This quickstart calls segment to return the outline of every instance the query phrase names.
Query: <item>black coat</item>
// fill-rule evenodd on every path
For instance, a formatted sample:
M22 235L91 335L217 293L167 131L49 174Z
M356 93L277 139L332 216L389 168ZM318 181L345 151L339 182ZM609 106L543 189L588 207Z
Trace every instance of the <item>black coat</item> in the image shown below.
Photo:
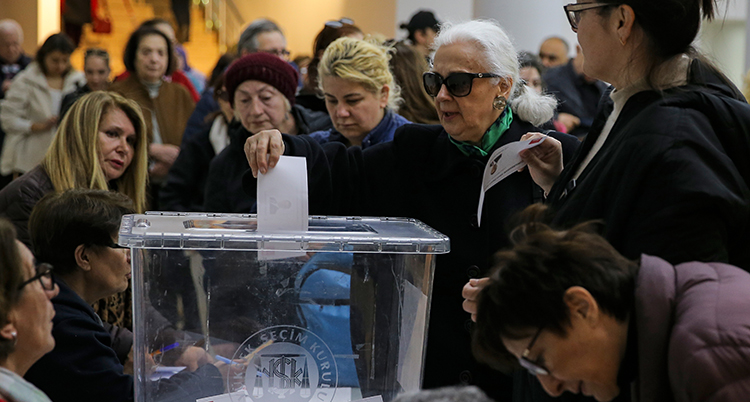
M22 175L0 191L0 217L6 218L11 221L16 229L18 240L31 248L31 241L28 229L28 221L31 213L37 202L47 194L54 191L54 187L45 169L40 164L30 171Z
M644 253L661 257L673 264L689 261L726 262L750 270L750 107L733 87L723 83L698 62L693 62L689 85L665 91L664 96L652 91L639 92L628 100L602 148L581 174L572 190L571 178L599 135L612 106L607 104L572 164L568 165L550 193L548 200L555 214L553 224L564 227L587 220L602 219L606 225L604 235L617 250L628 258L635 259ZM708 85L696 85L700 80L708 81Z
M557 113L567 113L580 118L580 125L572 130L570 134L582 137L586 135L591 128L593 120L596 116L598 103L608 86L603 81L587 82L583 75L576 73L572 60L563 66L552 68L545 72L543 78L548 92L556 97L559 102L557 109Z
M244 152L244 144L247 138L253 134L240 125L229 129L230 144L211 161L206 182L203 211L208 212L239 213L249 213L255 204L255 197L251 198L245 195L242 190L242 176L249 167ZM317 131L326 130L332 127L330 117L325 113L311 111L296 104L292 109L292 114L295 120L299 134L307 134Z
M187 137L183 137L178 157L170 169L164 185L159 192L159 203L160 209L167 211L194 212L203 212L204 196L210 165L216 155L210 139L211 124L204 131ZM229 133L242 128L238 120L232 120L228 128Z
M39 360L29 369L24 378L45 392L54 402L114 402L134 400L134 378L123 373L123 366L112 347L110 334L105 330L99 318L88 304L62 281L56 278L56 282L60 289L59 294L52 300L55 310L52 333L55 340L55 348ZM202 366L194 372L181 372L166 380L161 380L151 385L158 386L160 390L158 401L192 400L222 393L224 389L222 377L218 369L210 364Z
M481 227L477 227L476 215L483 172L489 157L475 158L465 156L449 140L448 134L439 126L406 125L397 130L393 141L372 146L363 151L358 147L347 148L339 143L317 144L312 138L284 136L286 154L306 156L308 169L309 209L311 214L409 217L418 219L450 237L451 253L437 256L434 280L423 386L429 388L464 383L477 384L494 397L508 396L509 389L498 380L501 375L474 361L470 348L471 319L462 309L462 288L469 279L483 276L490 266L493 254L508 244L505 227L511 215L531 204L540 193L527 172L515 173L490 189L485 198ZM496 143L494 149L519 139L526 132L539 130L515 116L511 126ZM571 156L578 143L574 137L562 134L553 134L564 143L566 157ZM254 198L257 183L248 171L244 178L244 189Z

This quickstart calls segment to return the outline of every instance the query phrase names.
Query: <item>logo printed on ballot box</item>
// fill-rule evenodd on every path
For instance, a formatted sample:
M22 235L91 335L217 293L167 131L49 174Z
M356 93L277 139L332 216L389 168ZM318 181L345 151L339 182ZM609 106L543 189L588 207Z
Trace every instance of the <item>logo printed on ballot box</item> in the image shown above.
M235 353L234 360L247 360L248 364L246 371L228 379L229 392L245 389L247 393L246 399L256 402L267 401L306 402L310 401L325 402L332 402L338 383L338 374L336 362L330 348L315 334L304 328L283 325L266 328L249 337ZM274 341L264 347L260 347L270 341Z

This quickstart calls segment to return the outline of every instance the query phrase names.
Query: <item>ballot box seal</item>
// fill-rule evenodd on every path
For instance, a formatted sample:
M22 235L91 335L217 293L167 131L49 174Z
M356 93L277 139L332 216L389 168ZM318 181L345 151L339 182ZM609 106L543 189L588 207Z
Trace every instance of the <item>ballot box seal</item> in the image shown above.
M338 371L335 359L331 350L321 338L307 329L295 326L281 325L266 328L257 332L245 340L233 357L234 361L247 361L246 370L228 378L228 388L230 392L245 389L249 398L254 402L282 400L288 402L307 402L312 400L320 402L329 402L333 400L338 383Z

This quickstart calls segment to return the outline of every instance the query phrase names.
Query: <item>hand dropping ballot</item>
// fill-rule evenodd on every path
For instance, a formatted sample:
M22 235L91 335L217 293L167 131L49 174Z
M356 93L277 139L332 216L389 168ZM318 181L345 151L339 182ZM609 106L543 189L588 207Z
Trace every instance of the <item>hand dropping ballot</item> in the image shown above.
M478 225L481 225L481 220L483 205L485 194L490 188L525 166L526 164L519 155L521 151L532 148L542 143L547 138L545 137L510 143L498 148L491 156L488 163L485 167L480 194L477 215Z
M273 169L269 169L266 174L258 174L257 189L257 219L259 232L270 233L278 232L303 233L308 230L308 189L306 159L301 157L280 156L278 163ZM303 251L288 251L296 245L295 241L287 242L279 242L265 245L265 249L259 252L258 259L263 260L279 259L306 255ZM272 251L274 248L282 249L287 251Z

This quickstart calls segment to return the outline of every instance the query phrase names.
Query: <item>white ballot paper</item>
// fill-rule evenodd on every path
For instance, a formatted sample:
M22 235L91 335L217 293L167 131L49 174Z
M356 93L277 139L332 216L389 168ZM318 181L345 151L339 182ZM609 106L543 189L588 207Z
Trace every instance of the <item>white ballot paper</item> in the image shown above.
M478 226L481 225L481 218L485 193L493 186L525 166L526 166L518 154L523 150L535 147L543 142L547 136L540 138L509 143L497 149L491 156L485 168L481 188L477 214L477 220Z
M269 169L266 174L259 173L257 184L257 209L258 233L305 233L308 229L308 189L306 159L302 157L280 156L278 163L273 169ZM259 252L258 259L263 260L279 259L306 255L304 251L273 251L274 248L287 249L296 246L296 242L278 242L274 243L266 243L263 250Z

